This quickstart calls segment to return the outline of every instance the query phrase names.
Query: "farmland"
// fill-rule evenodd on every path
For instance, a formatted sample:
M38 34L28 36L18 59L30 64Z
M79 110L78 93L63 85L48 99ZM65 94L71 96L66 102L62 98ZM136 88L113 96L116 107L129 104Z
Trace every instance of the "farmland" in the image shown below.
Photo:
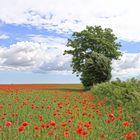
M1 85L0 88L0 140L61 140L65 139L72 140L125 140L129 139L136 140L140 140L140 118L139 114L135 112L131 112L125 108L121 104L116 108L112 106L107 104L107 99L104 97L100 98L96 95L90 93L90 91L86 92L82 90L82 85L70 84L50 84L46 85Z

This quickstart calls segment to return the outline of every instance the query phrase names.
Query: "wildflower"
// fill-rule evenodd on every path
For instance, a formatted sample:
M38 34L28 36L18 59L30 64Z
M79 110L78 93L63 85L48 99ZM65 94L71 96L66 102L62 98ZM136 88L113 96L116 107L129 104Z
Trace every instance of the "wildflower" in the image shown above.
M23 121L22 126L27 126L28 124L28 122L24 122Z
M12 122L6 122L5 126L6 125L8 127L12 126Z
M42 121L43 117L44 116L40 115L40 121Z
M114 115L114 113L113 115L112 113L107 116L109 117L113 120L117 119L116 118Z
M99 113L99 110L95 110L96 113Z
M6 111L5 113L4 111L3 115L7 115Z
M133 135L132 134L128 134L124 136L126 137L125 138L128 140L128 139L132 139L133 137Z
M67 131L64 132L64 137L68 137L69 136L69 132Z
M55 126L56 124L56 122L55 121L51 121L50 124L51 126Z
M82 126L80 125L79 125L76 131L78 134L81 134L82 130Z
M107 120L108 125L110 122L111 124L111 120Z
M90 125L91 124L88 123L84 124L84 126L88 128Z
M48 132L48 135L51 136L53 135L53 132Z
M89 133L85 130L83 131L82 131L81 135L84 136L85 136Z
M19 126L21 127L18 127L18 132L20 132L24 131L24 127L23 126Z
M115 116L111 113L112 114L110 114L107 116L111 118Z
M101 133L100 136L101 139L105 138L105 137L104 133Z
M52 125L50 123L46 125L46 128L48 128Z
M45 124L41 124L41 126L43 129L46 125Z
M67 120L68 124L69 123L73 121L70 119Z
M136 136L137 132L131 132L127 134L126 133L125 137L127 140L130 139L132 139L135 134Z
M39 130L40 129L39 126L34 126L35 131L36 130Z
M47 105L47 109L50 109L52 107L48 106Z
M60 124L60 126L64 127L68 124L65 123L61 123L63 124Z
M127 121L126 121L122 123L124 124L122 125L126 126L130 126L129 122Z

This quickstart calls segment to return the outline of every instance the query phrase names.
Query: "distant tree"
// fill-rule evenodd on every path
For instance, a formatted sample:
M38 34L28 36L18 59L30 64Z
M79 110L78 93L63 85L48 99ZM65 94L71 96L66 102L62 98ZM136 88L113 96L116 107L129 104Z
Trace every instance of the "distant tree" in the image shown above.
M82 79L89 79L88 83L96 83L106 81L104 80L102 80L102 75L100 75L100 79L94 79L99 76L95 76L98 72L94 73L94 69L95 69L96 65L94 61L93 62L92 60L93 64L87 62L91 59L94 58L93 56L96 55L95 57L96 61L97 61L97 67L100 67L102 64L100 60L98 61L98 57L96 57L96 56L100 56L101 57L100 59L102 59L104 57L107 62L105 62L107 66L109 69L108 71L110 71L110 68L107 64L111 64L112 59L116 59L116 60L121 56L121 52L119 50L121 45L120 44L116 42L117 38L112 32L113 31L109 28L102 29L101 26L97 26L91 27L93 26L87 26L86 29L80 32L75 32L73 33L71 38L69 38L66 46L72 49L65 50L64 55L66 54L70 54L74 57L72 57L72 62L71 66L73 67L73 73L76 73L78 77L79 76L81 75L81 80L82 82L86 81ZM112 77L108 75L106 80L109 80ZM94 78L91 78L93 76L94 74L94 77ZM109 63L109 59L110 59L110 63ZM88 72L86 71L90 71L90 73ZM91 77L90 78L86 78L89 77ZM95 52L97 53L92 53ZM111 76L111 71L110 74Z

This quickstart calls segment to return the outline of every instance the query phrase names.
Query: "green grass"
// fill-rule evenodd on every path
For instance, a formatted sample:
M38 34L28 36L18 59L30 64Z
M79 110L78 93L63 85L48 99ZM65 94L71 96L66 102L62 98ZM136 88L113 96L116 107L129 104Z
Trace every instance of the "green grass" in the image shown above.
M89 92L84 92L81 85L66 85L68 86L62 85L54 89L46 90L33 90L32 92L24 91L11 91L7 92L1 91L0 94L0 140L61 140L65 139L72 140L102 140L100 139L109 140L125 140L126 135L131 132L137 132L136 136L133 133L133 140L137 140L140 139L139 121L139 116L134 112L130 112L122 106L118 108L108 105L105 97L101 98L94 95ZM28 125L24 127L24 131L19 132L18 129L22 124L24 122L28 122ZM124 126L122 122L129 121L130 126ZM6 126L6 122L11 122L13 126ZM53 121L57 124L51 125L50 121ZM113 114L114 118L109 117L109 114ZM38 131L33 127L38 126ZM40 127L43 123L46 127ZM108 119L112 121L108 124ZM12 115L17 114L17 117ZM65 124L67 126L61 126ZM83 129L80 131L80 127ZM48 135L52 133L52 136ZM49 128L46 126L50 126Z

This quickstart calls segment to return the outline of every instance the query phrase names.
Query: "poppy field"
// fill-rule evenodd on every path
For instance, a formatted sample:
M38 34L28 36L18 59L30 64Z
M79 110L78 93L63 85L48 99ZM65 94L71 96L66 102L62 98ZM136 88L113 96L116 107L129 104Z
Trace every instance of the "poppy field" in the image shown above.
M14 89L6 89L0 91L0 140L61 140L65 139L70 140L132 140L140 140L140 117L138 113L134 112L130 112L126 109L120 104L118 107L114 107L107 104L107 100L104 98L100 98L89 92L82 91L81 87L66 87L64 88L56 86L50 86L52 87L44 90L38 89Z

